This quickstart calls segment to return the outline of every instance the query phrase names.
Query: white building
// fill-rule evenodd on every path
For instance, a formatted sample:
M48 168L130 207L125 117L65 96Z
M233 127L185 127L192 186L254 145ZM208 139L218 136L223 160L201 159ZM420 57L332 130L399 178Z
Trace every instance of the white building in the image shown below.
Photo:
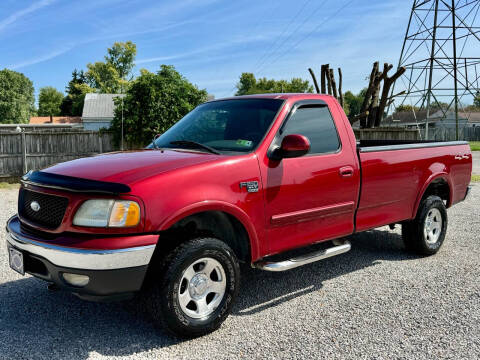
M124 97L124 94L108 94L86 93L82 115L82 122L85 130L90 130L97 131L102 128L109 128L114 116L114 108L115 110L114 98Z

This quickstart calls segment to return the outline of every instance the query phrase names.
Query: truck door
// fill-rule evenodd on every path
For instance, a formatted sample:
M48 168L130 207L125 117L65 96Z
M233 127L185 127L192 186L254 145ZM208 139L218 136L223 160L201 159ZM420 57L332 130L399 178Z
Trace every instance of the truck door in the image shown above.
M310 100L296 103L280 128L272 145L281 143L284 136L294 134L304 135L309 139L311 146L309 153L301 157L276 160L269 160L262 176L265 190L267 232L271 253L280 252L287 249L351 234L354 229L354 216L359 184L359 171L355 153L347 139L342 143L339 133L348 138L343 121L334 103L332 106L339 116L336 122L326 102L320 100L316 101Z

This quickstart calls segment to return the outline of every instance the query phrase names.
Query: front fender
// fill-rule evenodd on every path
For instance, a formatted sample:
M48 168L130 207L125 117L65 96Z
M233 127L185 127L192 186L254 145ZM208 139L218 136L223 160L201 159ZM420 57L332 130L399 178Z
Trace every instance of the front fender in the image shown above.
M241 209L229 203L216 200L206 200L189 205L175 212L161 223L159 231L163 231L168 229L179 221L191 215L198 213L209 211L219 211L227 213L236 218L243 225L247 232L249 237L252 261L254 261L260 257L259 241L256 229L248 215Z

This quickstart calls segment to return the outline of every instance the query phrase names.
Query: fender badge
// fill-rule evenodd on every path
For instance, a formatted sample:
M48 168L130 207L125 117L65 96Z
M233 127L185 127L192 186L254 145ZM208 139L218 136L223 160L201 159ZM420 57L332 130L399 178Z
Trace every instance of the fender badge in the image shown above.
M259 188L259 186L258 181L250 181L246 182L240 182L240 189L244 188L244 187L248 190L246 191L251 193L254 192L258 192Z

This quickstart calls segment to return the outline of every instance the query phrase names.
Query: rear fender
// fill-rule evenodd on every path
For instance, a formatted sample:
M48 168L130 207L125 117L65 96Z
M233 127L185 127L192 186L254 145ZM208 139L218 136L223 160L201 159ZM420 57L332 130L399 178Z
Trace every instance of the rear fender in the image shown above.
M441 171L443 172L433 174L428 178L419 192L416 199L415 204L412 215L412 218L415 218L416 214L417 214L418 208L427 188L435 181L439 179L445 180L448 185L449 189L449 198L447 202L447 207L451 206L453 199L453 186L450 179L448 172Z

